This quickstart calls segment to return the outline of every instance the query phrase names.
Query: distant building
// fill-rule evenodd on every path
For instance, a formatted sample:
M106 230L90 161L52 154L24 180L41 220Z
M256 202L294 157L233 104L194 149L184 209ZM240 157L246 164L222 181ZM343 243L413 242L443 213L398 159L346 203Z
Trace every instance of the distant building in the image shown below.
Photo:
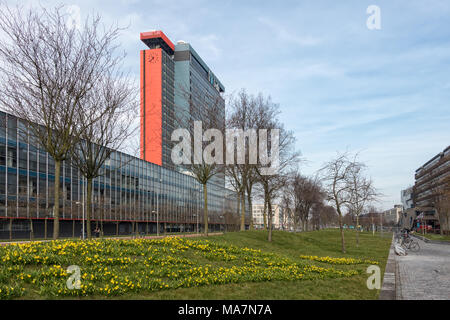
M285 216L286 212L284 208L276 204L272 204L272 223L274 229L288 229L290 225L289 219ZM252 208L253 222L255 229L260 229L264 228L264 204L253 204ZM266 209L266 219L268 219L267 208Z
M434 201L435 201L436 191L443 183L444 178L450 175L450 145L448 147L428 161L422 166L415 171L415 184L413 188L413 204L418 216L423 212L423 216L420 220L436 229L439 225L439 221L436 213Z
M397 204L399 205L394 205L394 208L387 210L383 212L384 221L389 224L390 223L392 223L396 225L398 224L401 217L401 215L403 211L403 205Z

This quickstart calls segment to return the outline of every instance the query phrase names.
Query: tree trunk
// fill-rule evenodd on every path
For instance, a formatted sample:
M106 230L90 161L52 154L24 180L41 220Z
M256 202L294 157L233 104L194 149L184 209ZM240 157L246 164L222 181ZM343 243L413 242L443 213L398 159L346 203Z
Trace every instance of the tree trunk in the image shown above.
M237 192L237 217L239 218L240 216L240 211L241 203L240 192ZM238 227L237 223L234 228L235 228L235 231L237 231L237 225ZM239 219L237 219L237 220L234 221L237 222L238 222Z
M343 253L346 253L345 243L344 234L342 219L342 214L338 205L337 207L339 222L340 232L341 234L342 250Z
M30 240L33 240L34 238L33 222L31 218L30 220Z
M249 230L253 230L254 228L253 223L252 206L251 191L250 193L248 189L247 191L248 205L249 205L250 211L250 223Z
M268 214L268 241L271 242L272 240L272 210L271 203L270 199L267 200Z
M242 205L241 206L241 220L240 231L245 231L245 190L243 190L240 198L241 198Z
M47 222L48 218L46 216L44 224L44 239L47 239Z
M267 199L265 194L264 198L264 202L263 217L264 230L267 230L267 216L266 212L267 208Z
M93 179L91 178L87 178L87 186L86 205L86 224L87 238L91 240L91 221L92 193L92 183Z
M104 202L102 199L101 219L100 220L100 237L103 238L103 233L104 235L103 228L104 212Z
M208 236L208 210L207 203L208 205L207 198L207 187L206 182L204 185L203 183L204 199L204 232L205 236Z
M356 215L356 245L358 248L359 244L359 215Z
M372 229L373 237L375 235L375 231L373 217L372 217L371 221L372 219Z
M298 211L294 208L293 212L291 213L293 214L292 221L293 219L293 224L294 232L297 232L297 217L296 212Z
M13 219L11 218L10 217L9 230L9 240L12 240L12 223Z
M53 239L58 239L59 237L59 204L60 182L60 177L61 161L59 160L55 160L55 181L54 198L53 217L54 215L53 235Z

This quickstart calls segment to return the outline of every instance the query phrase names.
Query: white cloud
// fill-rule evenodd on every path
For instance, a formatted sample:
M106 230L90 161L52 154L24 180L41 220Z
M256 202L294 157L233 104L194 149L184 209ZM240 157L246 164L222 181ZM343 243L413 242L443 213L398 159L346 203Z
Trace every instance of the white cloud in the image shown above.
M292 30L288 30L284 27L277 23L267 18L259 17L258 21L271 29L272 32L276 34L276 35L280 40L288 43L295 44L301 46L315 46L321 43L323 39L308 35L299 35Z

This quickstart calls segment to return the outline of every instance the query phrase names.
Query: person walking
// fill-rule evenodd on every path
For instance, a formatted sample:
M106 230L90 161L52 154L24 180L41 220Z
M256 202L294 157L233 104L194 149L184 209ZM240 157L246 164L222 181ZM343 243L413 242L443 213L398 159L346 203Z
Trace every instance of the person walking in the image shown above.
M99 238L100 232L100 230L98 226L97 226L95 230L94 231L96 235L96 238Z

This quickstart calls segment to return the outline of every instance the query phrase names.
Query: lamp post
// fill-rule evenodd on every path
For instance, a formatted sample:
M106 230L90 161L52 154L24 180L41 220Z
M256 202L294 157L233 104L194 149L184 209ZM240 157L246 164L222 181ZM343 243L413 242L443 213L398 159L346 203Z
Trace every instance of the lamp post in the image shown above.
M220 215L219 217L220 219L224 219L224 215ZM220 231L220 230L219 229L219 231Z

